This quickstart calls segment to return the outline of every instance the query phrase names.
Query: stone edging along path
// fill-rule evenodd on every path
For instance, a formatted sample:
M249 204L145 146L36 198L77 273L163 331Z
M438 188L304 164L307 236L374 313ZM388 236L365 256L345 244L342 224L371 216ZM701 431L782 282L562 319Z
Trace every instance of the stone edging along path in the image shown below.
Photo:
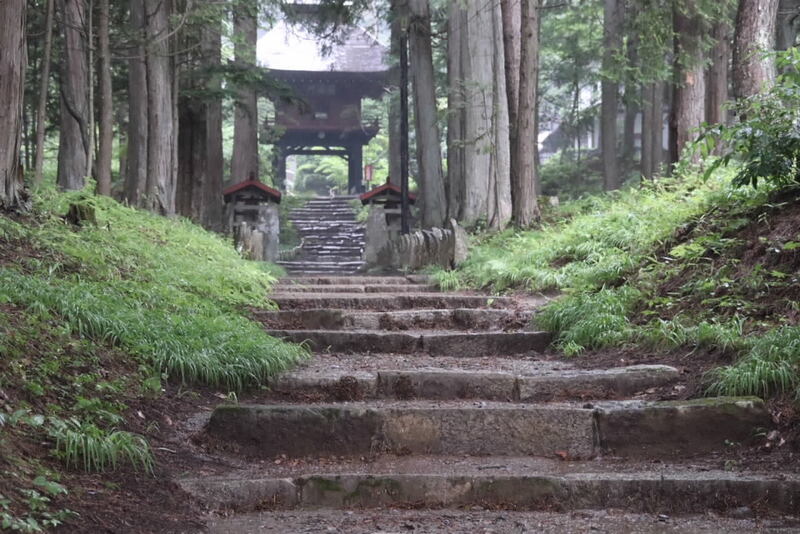
M773 425L762 400L754 398L714 398L683 401L642 401L640 392L679 380L678 370L658 364L586 371L540 356L549 339L546 333L529 330L531 313L513 298L436 292L420 277L347 277L314 275L283 280L273 297L280 310L256 314L273 335L308 343L316 354L310 362L277 378L265 394L237 405L223 405L199 417L206 422L196 438L227 467L204 476L188 474L178 482L212 511L236 512L230 519L213 522L214 532L259 532L267 524L276 531L293 532L292 517L319 508L320 527L342 525L346 514L369 508L372 517L386 517L390 524L407 508L436 516L435 509L478 509L452 532L465 532L499 510L559 511L619 509L619 514L660 514L667 516L713 511L723 515L743 509L777 517L800 510L800 477L735 469L721 463L720 454L731 442L746 443ZM259 519L258 511L266 508L287 512ZM493 532L521 532L510 528L493 526ZM557 521L569 526L571 515L561 515Z

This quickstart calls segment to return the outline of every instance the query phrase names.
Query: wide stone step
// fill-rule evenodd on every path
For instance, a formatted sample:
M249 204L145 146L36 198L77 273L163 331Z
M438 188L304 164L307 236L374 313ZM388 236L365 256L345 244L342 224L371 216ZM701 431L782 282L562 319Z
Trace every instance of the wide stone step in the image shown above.
M363 265L364 261L358 261L354 260L349 262L335 262L327 261L323 262L299 261L280 261L276 263L286 267L301 267L312 266L318 268L324 267L337 268L357 268Z
M550 511L525 511L491 508L485 511L480 502L460 509L426 509L412 508L399 504L397 508L367 509L297 509L247 513L210 519L207 534L260 534L266 532L332 532L354 534L396 533L407 532L427 534L480 533L517 534L521 533L554 534L595 532L610 533L663 534L667 532L693 533L723 532L727 534L753 534L761 529L774 534L796 532L797 521L790 518L773 518L763 521L750 518L740 519L709 514L702 509L693 515L670 516L667 501L660 508L654 499L653 506L640 513L624 512L617 509L580 510L561 513ZM753 511L748 507L738 507L739 517Z
M552 337L550 333L544 332L450 332L434 331L393 332L324 330L268 330L269 335L297 343L304 343L313 350L352 353L377 352L406 354L413 353L421 353L435 355L457 355L463 357L474 357L494 355L507 355L542 351L550 344Z
M301 252L295 259L294 261L303 262L309 264L344 264L346 265L356 263L360 265L364 265L363 258L359 255L340 256L324 255L319 255L312 253L305 253Z
M316 309L310 310L265 311L257 312L256 317L267 326L278 329L329 330L347 329L356 330L398 330L439 328L447 330L493 330L523 327L529 323L532 313L519 311L496 309L408 310L386 312L362 312L346 310ZM306 286L293 284L279 285L277 290L283 292L304 291L309 287L319 288L320 293L327 291L333 293L343 291L350 287L355 288L350 293L359 293L363 287L365 293L384 291L402 293L407 288L432 287L424 284L393 285L370 282L370 285L328 285L318 284Z
M288 277L284 278L279 281L279 287L295 284L308 285L370 285L385 284L389 285L410 284L422 284L429 283L431 279L428 275L408 275L406 276L354 276L338 277L334 276L320 277Z
M723 470L719 465L694 462L688 465L674 462L652 463L603 461L581 462L522 457L406 457L383 457L371 462L358 461L318 462L311 460L296 467L268 465L257 472L245 472L234 476L200 478L188 477L178 481L182 488L212 509L247 511L259 508L269 502L272 508L345 510L372 509L391 507L446 508L450 514L457 509L476 507L480 510L556 510L561 511L597 509L672 515L715 512L721 514L746 508L763 512L796 513L800 503L800 479L795 475ZM469 532L454 521L446 532ZM657 532L696 532L670 529L663 522ZM642 532L626 527L615 532ZM728 532L719 525L709 532ZM495 532L523 532L519 530L491 530Z
M430 292L438 290L435 286L420 284L387 285L383 284L375 285L303 285L296 284L283 287L279 289L284 292L311 293L369 293L392 292L400 293L415 292Z
M345 356L339 355L328 357L319 354L310 362L275 379L270 385L272 391L290 398L311 398L327 401L361 400L377 398L388 399L432 399L443 400L472 399L525 402L580 399L584 400L614 398L633 395L649 389L666 385L676 380L680 374L676 368L660 365L640 365L600 370L586 370L571 368L562 362L503 359L487 359L486 364L468 365L462 358L450 358L443 361L418 355L401 358L396 355Z
M270 299L277 303L280 309L305 309L328 308L392 311L393 310L430 308L445 309L468 308L506 308L513 307L515 301L509 297L493 297L439 293L409 294L360 294L356 293L342 294L316 294L310 293L301 295L283 294L277 294L270 295ZM296 268L313 267L308 264L297 264ZM292 264L297 262L278 262L282 265Z
M762 400L754 398L710 398L697 401L654 402L634 401L603 401L592 404L526 404L412 401L401 403L374 401L370 403L271 405L222 405L214 410L206 427L207 436L228 446L234 443L240 453L261 458L282 455L294 457L335 455L360 456L377 453L453 455L536 456L581 459L603 454L625 457L658 458L678 457L724 450L727 442L748 443L758 431L762 432L773 425Z

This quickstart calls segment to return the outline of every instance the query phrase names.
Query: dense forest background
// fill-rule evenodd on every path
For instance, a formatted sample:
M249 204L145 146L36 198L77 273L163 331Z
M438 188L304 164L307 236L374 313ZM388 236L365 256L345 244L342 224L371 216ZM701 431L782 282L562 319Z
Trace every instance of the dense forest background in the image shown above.
M413 179L423 196L423 225L441 225L446 215L468 224L502 228L511 222L526 227L538 218L537 193L566 198L669 174L686 148L696 139L701 125L728 124L734 117L727 102L754 95L771 84L777 74L770 51L794 46L800 3L790 0L655 0L651 1L601 0L323 2L312 12L291 2L244 0L232 2L53 0L4 3L5 20L20 22L4 27L5 50L20 52L3 87L13 113L3 115L4 131L21 133L6 140L2 203L17 204L21 182L37 187L54 181L63 190L81 189L91 177L98 192L164 215L183 214L211 229L221 230L222 204L219 192L223 185L255 175L268 184L273 181L269 126L274 98L290 96L255 60L258 32L285 18L319 37L320 48L332 48L354 24L363 27L385 46L396 71L382 101L366 101L364 113L381 120L381 132L367 148L365 163L375 166L378 181L399 175L399 145L394 134L398 120L397 53L400 38L409 39L414 122L411 134ZM297 159L296 189L321 192L346 183L346 163L335 157L302 156Z

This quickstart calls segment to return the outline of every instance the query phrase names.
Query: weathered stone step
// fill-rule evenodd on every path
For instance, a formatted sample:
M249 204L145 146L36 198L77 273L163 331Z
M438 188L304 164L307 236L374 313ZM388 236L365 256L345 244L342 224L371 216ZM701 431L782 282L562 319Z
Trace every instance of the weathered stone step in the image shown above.
M428 275L409 275L407 276L352 276L338 277L334 276L320 277L288 277L284 278L279 281L279 287L293 284L310 285L369 285L384 284L391 285L406 284L410 283L415 284L422 284L429 283L431 279Z
M400 403L373 401L369 403L273 405L222 405L214 410L206 427L207 436L235 445L239 451L250 456L267 457L286 455L291 457L340 455L357 456L377 453L450 455L533 456L551 457L556 454L573 459L591 458L599 454L610 454L623 457L666 458L724 450L727 442L750 442L757 430L762 431L773 425L762 400L754 398L710 398L693 401L655 402L631 401L603 401L592 404L526 404L411 401Z
M320 253L337 253L353 251L354 252L361 252L363 246L356 244L347 244L333 245L322 242L317 243L306 243L303 245L303 249Z
M724 517L701 510L692 515L670 516L669 501L660 505L654 500L651 507L640 513L624 512L618 509L582 510L563 513L548 511L525 511L491 508L487 510L479 503L464 509L428 509L410 508L401 504L396 508L369 509L365 510L317 509L309 510L297 509L237 514L233 516L212 518L207 528L208 534L249 534L301 532L331 532L353 534L368 534L409 532L425 534L480 533L513 534L558 534L591 532L645 534L720 532L727 534L753 534L759 532L774 534L796 533L798 522L791 518L771 518L763 520L752 517L741 519ZM751 515L753 510L740 506L738 515Z
M492 297L438 293L410 294L360 294L356 293L344 294L316 294L311 293L302 295L280 294L273 294L270 298L282 309L303 309L326 308L373 310L389 311L407 309L433 308L442 309L471 308L506 308L513 307L514 299L507 297ZM314 267L308 264L299 264L296 268ZM278 262L283 265L293 262Z
M413 292L430 292L438 290L435 286L420 284L412 284L390 285L385 284L371 285L303 285L295 284L281 287L280 291L287 292L310 293L369 293L392 292L402 293Z
M446 330L496 330L511 327L521 328L529 323L532 313L499 309L480 309L459 308L450 310L433 310L421 309L384 312L363 312L347 310L316 309L310 310L258 311L254 315L267 326L278 329L331 330L343 329L364 330L398 330L438 328ZM362 287L367 292L378 292L383 288L389 292L405 292L403 288L432 287L422 284L392 285L388 283L371 283L365 286L353 284L333 285L315 284L311 286L305 286L301 284L281 284L276 289L280 292L292 292L300 288L312 287L319 288L320 293L327 291L333 293L343 291L351 287L355 289L350 293L358 293Z
M320 255L312 253L301 253L294 261L304 262L310 264L318 264L322 263L327 264L346 264L358 263L359 265L363 265L363 260L360 255L342 256Z
M269 335L297 343L304 343L313 350L356 353L373 352L385 352L406 354L413 353L422 353L434 355L457 355L461 357L476 357L494 355L507 355L542 351L550 344L552 337L550 333L544 332L447 332L439 331L389 332L325 330L268 330Z
M278 261L280 265L292 267L299 267L312 266L318 268L322 267L341 268L357 268L363 265L363 261L341 262L332 262L328 261L324 262L296 261Z
M577 462L524 457L382 457L373 463L340 461L291 467L271 466L237 476L181 479L179 483L182 488L213 509L252 510L267 502L279 508L371 509L412 504L416 507L456 509L477 506L482 509L541 510L618 509L627 511L672 514L717 512L722 513L747 507L753 510L796 513L800 504L800 479L795 475L778 476L774 473L746 473L724 470L719 466L702 464L617 462Z
M495 367L467 368L463 360L439 362L416 355L403 359L394 356L357 356L349 358L317 356L309 364L280 376L270 384L272 391L294 398L314 398L323 401L361 400L377 398L454 400L459 399L474 399L525 402L579 399L600 399L629 396L650 388L662 386L679 378L679 371L673 367L658 365L641 365L600 370L571 369L560 362L548 361L494 361ZM420 362L413 368L414 361Z

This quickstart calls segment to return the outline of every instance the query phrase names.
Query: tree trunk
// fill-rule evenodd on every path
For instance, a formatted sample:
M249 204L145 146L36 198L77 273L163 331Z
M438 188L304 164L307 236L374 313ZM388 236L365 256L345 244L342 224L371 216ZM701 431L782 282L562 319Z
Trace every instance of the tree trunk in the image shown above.
M776 23L776 50L787 50L795 46L798 30L798 24L800 21L800 0L779 0L778 13Z
M389 168L388 181L400 187L401 177L401 152L400 125L401 121L400 114L400 68L396 65L390 69L390 83L391 89L388 95L388 128L389 146L388 150ZM390 25L391 57L395 58L399 57L400 35L400 18L394 13Z
M145 39L145 13L144 0L130 0L130 30L134 36L133 45L129 50L128 101L128 134L127 163L125 181L125 197L130 205L143 206L147 181L148 120L146 54L144 45Z
M422 226L427 228L434 227L443 227L447 208L444 187L436 103L434 71L432 58L430 14L428 0L410 0L408 6L411 17L409 32L410 56L410 71L414 96L416 137L416 154L419 171L419 178L422 201Z
M24 92L26 60L25 36L26 22L26 0L3 0L0 4L0 44L0 70L3 74L0 78L0 95L4 104L0 107L0 209L11 209L18 206L20 191L22 187L22 170L20 166L21 120Z
M200 65L190 63L187 75L190 89L207 91L210 96L202 97L185 96L181 98L179 110L178 184L176 198L176 207L178 212L210 230L222 231L222 199L223 165L222 142L222 102L218 95L221 88L221 80L213 71L220 63L221 38L219 28L209 24L200 30Z
M447 131L448 155L447 167L448 171L447 187L448 201L448 217L461 220L464 197L464 179L466 171L464 164L465 120L464 55L463 51L466 44L466 10L457 2L449 2L448 9L448 38L447 42L448 66L448 127Z
M461 209L462 221L469 226L487 217L488 196L492 146L491 121L493 100L490 89L493 84L493 51L492 34L487 31L491 28L491 11L487 10L480 2L466 2L464 45L461 52L464 56L462 74L464 82L463 86L465 99L464 130L464 197Z
M537 87L539 64L539 24L538 19L541 0L521 0L521 35L520 86L518 106L519 121L515 149L517 170L517 174L512 185L514 192L513 218L517 226L526 227L539 219L540 214L536 194L536 184L538 180L535 163L535 153L538 148L535 132L535 115L538 87Z
M148 49L146 59L147 93L147 178L145 207L149 210L162 215L173 215L175 211L174 144L175 138L173 111L173 76L168 39L169 31L170 3L162 0L145 0L147 20Z
M621 184L617 150L617 121L619 106L618 102L619 84L613 77L615 68L616 58L622 46L622 7L619 0L604 0L604 32L603 67L601 115L601 153L605 190L614 190L619 188Z
M98 34L100 65L100 112L99 135L99 147L97 161L97 190L99 194L111 196L111 168L113 136L113 109L111 75L111 63L109 37L109 0L100 0L98 23Z
M511 219L512 213L511 184L511 161L509 113L503 38L503 25L501 8L498 3L494 3L492 13L494 35L492 40L494 52L493 73L493 107L494 113L492 122L494 136L492 158L492 167L488 207L488 221L491 228L499 230L505 228Z
M764 54L773 51L775 44L775 27L778 8L778 0L740 0L736 20L736 27L733 51L733 92L736 99L744 98L754 95L773 84L776 75L774 59Z
M695 140L697 135L696 131L705 119L705 79L703 66L704 54L702 42L703 34L703 24L696 5L696 0L688 0L682 8L675 7L673 13L673 23L675 36L674 91L670 128L671 164L676 163L680 159L687 144Z
M643 178L648 179L653 179L653 152L654 130L654 88L655 84L645 84L642 88L642 116L641 139L641 150L640 171Z
M249 179L258 179L259 175L257 95L255 89L252 85L237 87L237 97L235 105L234 122L234 141L231 165L231 180L237 182ZM234 14L235 58L238 68L245 69L255 67L255 52L257 41L257 20L244 3L240 3L239 8Z
M89 171L90 140L89 131L89 122L87 44L85 36L86 6L83 0L59 0L62 13L64 33L63 57L60 83L61 101L61 117L58 160L57 182L60 188L66 190L82 189Z
M724 107L728 100L728 72L731 56L731 28L727 21L720 21L715 24L712 32L713 46L710 52L711 60L707 73L706 88L707 92L706 109L706 122L710 124L727 124L727 113Z
M653 124L651 154L652 177L657 177L661 174L662 166L664 162L664 100L666 83L658 81L653 84L653 114L652 118Z
M502 29L504 52L504 64L509 124L509 144L511 148L510 153L510 170L509 174L511 183L515 180L516 171L515 154L513 149L517 135L520 64L520 35L521 5L520 0L501 0L502 24ZM512 205L513 203L513 189L512 191Z
M623 100L625 108L625 115L621 155L625 168L623 172L627 173L633 168L636 155L636 124L641 108L638 96L641 90L641 82L633 75L626 75ZM631 32L628 38L626 54L627 66L634 71L641 67L639 59L638 50L640 43L638 32ZM626 16L636 21L637 13L637 7L628 2Z
M212 230L223 231L223 200L222 193L224 177L224 163L222 129L223 122L222 101L220 97L214 97L206 102L206 128L205 145L207 165L206 178L201 187L197 201L200 206L200 221L203 226ZM221 34L219 24L203 30L203 44L204 55L209 66L219 66L221 62ZM207 80L207 87L213 92L219 93L223 82L218 75Z
M44 42L41 70L40 89L36 117L36 138L34 172L34 176L33 180L36 185L42 183L42 173L44 152L45 124L46 107L47 103L50 77L51 52L52 48L52 34L54 9L53 0L47 0L46 5L46 16Z

